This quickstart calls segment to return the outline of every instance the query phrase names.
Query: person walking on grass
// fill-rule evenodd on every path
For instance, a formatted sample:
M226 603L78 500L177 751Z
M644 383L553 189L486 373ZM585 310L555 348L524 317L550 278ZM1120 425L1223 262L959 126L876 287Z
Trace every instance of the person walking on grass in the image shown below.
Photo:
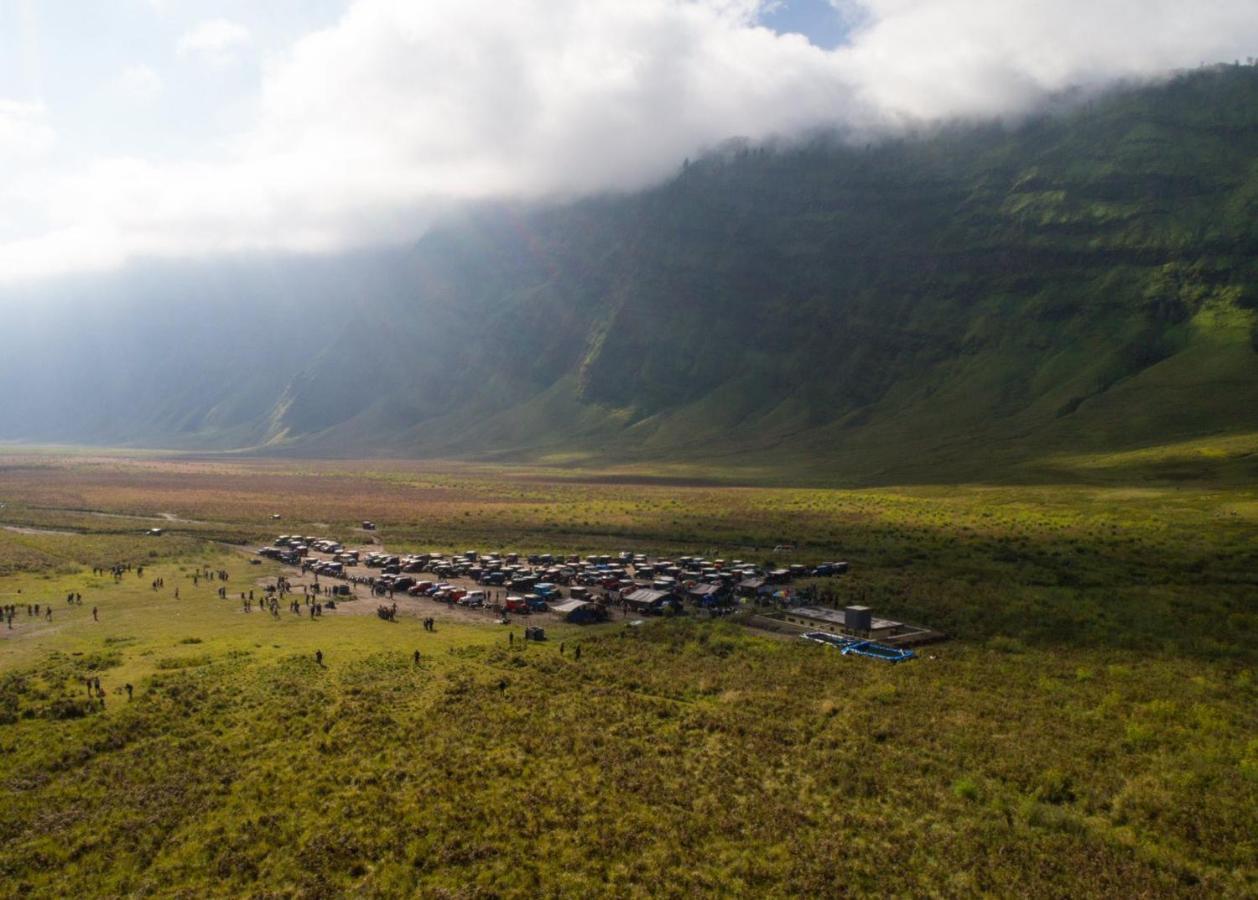
M323 664L323 654L321 650L316 650L315 656L317 665L322 666Z
M92 610L93 621L98 621L98 608L94 606Z

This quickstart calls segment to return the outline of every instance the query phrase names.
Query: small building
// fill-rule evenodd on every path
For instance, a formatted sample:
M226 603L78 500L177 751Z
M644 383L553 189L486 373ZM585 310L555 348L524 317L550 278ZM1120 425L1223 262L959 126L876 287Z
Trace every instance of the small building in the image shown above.
M599 605L588 601L571 599L551 607L552 611L562 616L565 621L577 624L586 624L601 621L604 617L604 612Z
M766 583L765 579L758 577L742 579L737 586L737 592L740 596L753 597L757 596L761 588L765 587Z
M893 636L903 628L902 623L886 619L874 618L867 607L850 607L843 611L826 608L802 606L787 610L784 617L786 622L811 630L850 635L878 640Z
M633 591L622 599L633 610L640 613L661 613L665 606L675 603L675 596L667 591L663 591L644 588Z
M727 600L727 593L723 585L713 584L697 584L686 591L688 599L704 607L709 607L721 605Z

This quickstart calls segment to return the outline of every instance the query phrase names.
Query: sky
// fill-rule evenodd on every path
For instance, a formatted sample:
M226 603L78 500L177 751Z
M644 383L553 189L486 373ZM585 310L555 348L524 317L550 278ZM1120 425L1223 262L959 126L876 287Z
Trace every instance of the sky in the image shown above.
M675 172L683 160L734 136L758 140L836 125L867 137L942 118L1017 115L1059 90L1141 78L1258 53L1258 14L1248 0L677 0L0 0L0 285L110 270L132 262L255 253L318 253L415 240L435 216L461 202L491 199L551 199L644 187Z

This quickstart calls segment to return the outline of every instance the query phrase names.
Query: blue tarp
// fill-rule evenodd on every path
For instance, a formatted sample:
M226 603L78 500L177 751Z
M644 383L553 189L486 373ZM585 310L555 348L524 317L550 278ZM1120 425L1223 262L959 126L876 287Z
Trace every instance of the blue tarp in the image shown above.
M911 650L897 648L858 638L836 635L823 632L808 632L801 635L802 639L825 644L840 650L845 655L854 654L896 663L916 658L916 654Z

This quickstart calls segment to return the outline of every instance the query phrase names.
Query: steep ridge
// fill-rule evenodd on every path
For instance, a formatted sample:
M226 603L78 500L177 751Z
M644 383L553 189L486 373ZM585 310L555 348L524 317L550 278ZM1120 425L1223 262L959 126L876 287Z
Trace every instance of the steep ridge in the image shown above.
M1258 68L1225 66L1180 75L1162 84L1123 89L1015 124L959 124L868 146L827 136L773 146L730 145L686 165L667 183L645 192L547 207L487 206L449 218L406 253L251 264L219 271L193 266L77 286L96 314L46 316L32 300L10 324L11 350L0 362L0 438L206 448L242 448L311 456L391 455L647 464L684 461L767 467L856 481L993 477L1063 454L1124 450L1258 430Z
M1012 126L959 126L889 143L857 147L828 138L782 147L731 146L687 166L673 181L647 193L537 212L492 208L450 224L421 241L411 261L412 297L390 315L417 328L393 389L392 426L365 432L332 424L289 445L294 451L614 460L738 457L813 460L842 472L901 476L943 465L980 471L994 460L1013 463L1052 449L1126 447L1213 433L1258 430L1258 342L1254 311L1258 285L1258 73L1251 67L1228 67L1189 74L1158 86L1119 92L1073 109Z

